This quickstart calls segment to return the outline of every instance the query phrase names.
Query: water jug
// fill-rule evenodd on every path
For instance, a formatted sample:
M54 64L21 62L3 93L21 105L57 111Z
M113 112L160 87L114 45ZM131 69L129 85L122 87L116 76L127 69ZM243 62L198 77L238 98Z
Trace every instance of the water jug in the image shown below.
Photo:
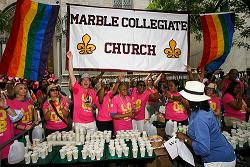
M15 140L13 144L10 147L8 157L8 163L11 164L15 164L20 162L24 160L24 156L25 152L24 143L18 142L18 140Z
M167 136L172 136L174 125L174 124L172 120L168 120L166 124L165 131Z
M32 132L32 140L35 139L39 139L41 143L43 140L44 142L45 137L44 130L43 128L39 126L35 126Z

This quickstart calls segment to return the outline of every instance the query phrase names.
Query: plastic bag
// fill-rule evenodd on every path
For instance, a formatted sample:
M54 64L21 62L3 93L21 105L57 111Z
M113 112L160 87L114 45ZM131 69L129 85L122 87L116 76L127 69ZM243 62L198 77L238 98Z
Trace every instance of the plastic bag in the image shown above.
M157 116L154 114L153 114L150 119L150 121L151 125L154 121L157 121Z
M24 143L18 142L16 139L13 144L10 147L8 157L8 163L11 164L15 164L20 162L24 160L24 156L25 152Z
M32 140L35 139L39 139L41 143L42 142L43 142L45 138L44 129L43 128L39 126L35 126L32 132Z
M144 124L144 131L146 131L149 137L150 136L157 135L157 129L152 123L148 122Z

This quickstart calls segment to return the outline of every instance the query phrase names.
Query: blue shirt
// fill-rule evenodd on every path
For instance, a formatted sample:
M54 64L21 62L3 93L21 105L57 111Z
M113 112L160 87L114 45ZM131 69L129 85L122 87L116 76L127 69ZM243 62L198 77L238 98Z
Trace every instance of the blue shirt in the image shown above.
M197 110L199 111L195 111L191 112L191 115L189 120L188 135L192 140L192 147L196 155L198 155L202 157L202 161L205 163L214 162L230 162L236 159L235 154L233 149L231 145L223 135L221 132L220 128L216 119L212 111L207 112L203 110Z

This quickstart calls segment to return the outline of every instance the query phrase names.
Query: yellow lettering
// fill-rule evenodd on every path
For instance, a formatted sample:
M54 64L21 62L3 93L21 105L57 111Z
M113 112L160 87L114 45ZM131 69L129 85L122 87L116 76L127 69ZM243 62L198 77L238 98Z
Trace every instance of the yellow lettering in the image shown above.
M6 120L7 116L6 112L4 110L0 110L0 133L2 133L7 130L7 124Z

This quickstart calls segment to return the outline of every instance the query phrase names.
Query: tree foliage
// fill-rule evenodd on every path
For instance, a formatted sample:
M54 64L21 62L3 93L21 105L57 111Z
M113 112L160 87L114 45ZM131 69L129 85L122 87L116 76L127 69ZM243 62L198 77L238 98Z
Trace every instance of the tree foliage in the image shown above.
M235 18L235 30L238 30L240 33L240 37L233 41L234 45L238 45L240 47L244 47L248 49L250 49L250 44L245 42L244 41L245 38L249 38L250 36L250 26L246 23L245 19L250 17L250 7L249 0L184 0L186 1L180 0L153 0L146 9L152 10L168 12L185 11L191 14L190 17L190 31L195 34L195 36L197 40L201 40L202 35L201 26L199 15L200 14L204 13L227 12L231 12L231 11L236 13Z

